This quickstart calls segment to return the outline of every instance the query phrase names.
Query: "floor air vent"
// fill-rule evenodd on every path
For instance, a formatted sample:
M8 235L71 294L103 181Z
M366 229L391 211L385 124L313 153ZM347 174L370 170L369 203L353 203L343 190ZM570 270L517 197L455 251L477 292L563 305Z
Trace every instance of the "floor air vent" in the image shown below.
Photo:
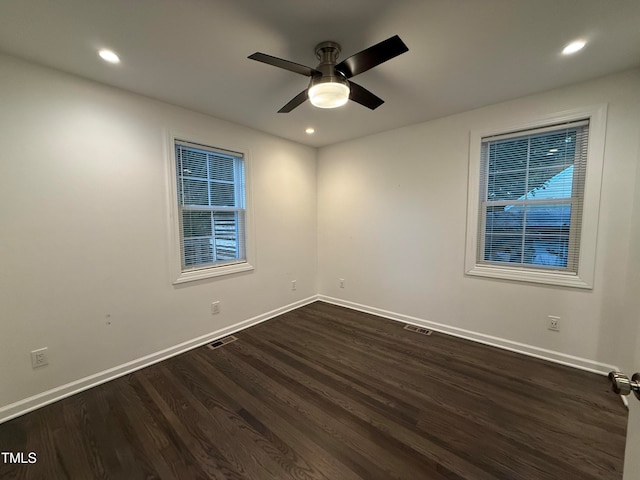
M425 335L431 335L432 331L425 328L413 325L407 324L406 324L404 328L404 329L418 333Z
M229 343L233 342L237 340L237 337L231 335L215 341L207 345L208 349L214 350Z

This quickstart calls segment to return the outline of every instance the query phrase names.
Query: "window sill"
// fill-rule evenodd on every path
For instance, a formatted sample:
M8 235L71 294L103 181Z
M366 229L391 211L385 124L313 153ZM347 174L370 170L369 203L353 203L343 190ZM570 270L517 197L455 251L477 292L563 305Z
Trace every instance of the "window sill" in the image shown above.
M181 273L173 283L173 285L194 281L242 272L253 270L254 266L246 262L241 263L231 264L226 265L216 266Z
M575 274L568 273L533 270L482 265L477 265L466 271L467 275L518 281L560 286L587 289L592 289L593 285Z

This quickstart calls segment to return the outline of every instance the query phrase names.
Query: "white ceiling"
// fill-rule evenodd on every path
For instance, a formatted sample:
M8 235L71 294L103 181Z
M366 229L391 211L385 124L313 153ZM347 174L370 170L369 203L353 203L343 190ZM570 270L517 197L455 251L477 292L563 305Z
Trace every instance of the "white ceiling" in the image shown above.
M321 146L443 116L605 75L640 65L640 0L185 0L1 0L0 5L0 51L78 75L212 115L308 145ZM319 110L307 102L287 115L276 111L307 86L308 78L245 58L258 51L315 67L314 45L328 39L342 44L343 59L397 33L407 45L410 51L357 77L355 81L387 101L374 112L354 103L335 110ZM585 49L570 58L559 54L564 45L579 37L589 41ZM103 46L115 50L123 61L115 67L100 60L95 52ZM315 135L304 134L306 126L316 127Z

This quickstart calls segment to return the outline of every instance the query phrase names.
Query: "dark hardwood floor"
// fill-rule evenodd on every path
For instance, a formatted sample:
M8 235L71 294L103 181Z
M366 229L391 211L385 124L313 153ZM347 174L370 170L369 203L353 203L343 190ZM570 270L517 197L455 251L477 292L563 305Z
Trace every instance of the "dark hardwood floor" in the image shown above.
M0 425L0 452L36 452L37 463L18 465L0 462L0 479L240 479L281 480L494 479L525 480L560 479L601 480L621 478L627 414L619 398L609 391L607 378L436 333L430 337L404 330L402 324L323 303L315 303L236 334L239 340L214 350L203 347L110 382Z

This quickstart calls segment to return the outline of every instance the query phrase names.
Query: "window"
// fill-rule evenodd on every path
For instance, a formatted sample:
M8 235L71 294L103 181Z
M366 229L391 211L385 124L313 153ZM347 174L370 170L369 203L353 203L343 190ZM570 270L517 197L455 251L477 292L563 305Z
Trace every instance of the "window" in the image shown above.
M590 288L591 284L595 250L595 241L599 192L603 129L600 124L601 118L593 120L593 114L578 118L562 118L558 123L549 123L503 133L475 136L477 160L469 160L477 173L470 176L476 184L470 195L469 215L475 215L475 219L468 218L469 228L467 242L467 273L484 276ZM599 132L595 148L600 155L591 155L594 121Z
M245 170L245 154L190 142L173 138L173 175L175 179L175 209L179 242L180 269L176 283L245 270L252 268L247 259L246 234Z
M587 155L588 121L537 131L486 138L482 140L479 235L478 244L478 263L514 264L523 267L547 268L577 273L577 262L579 255L579 239Z

